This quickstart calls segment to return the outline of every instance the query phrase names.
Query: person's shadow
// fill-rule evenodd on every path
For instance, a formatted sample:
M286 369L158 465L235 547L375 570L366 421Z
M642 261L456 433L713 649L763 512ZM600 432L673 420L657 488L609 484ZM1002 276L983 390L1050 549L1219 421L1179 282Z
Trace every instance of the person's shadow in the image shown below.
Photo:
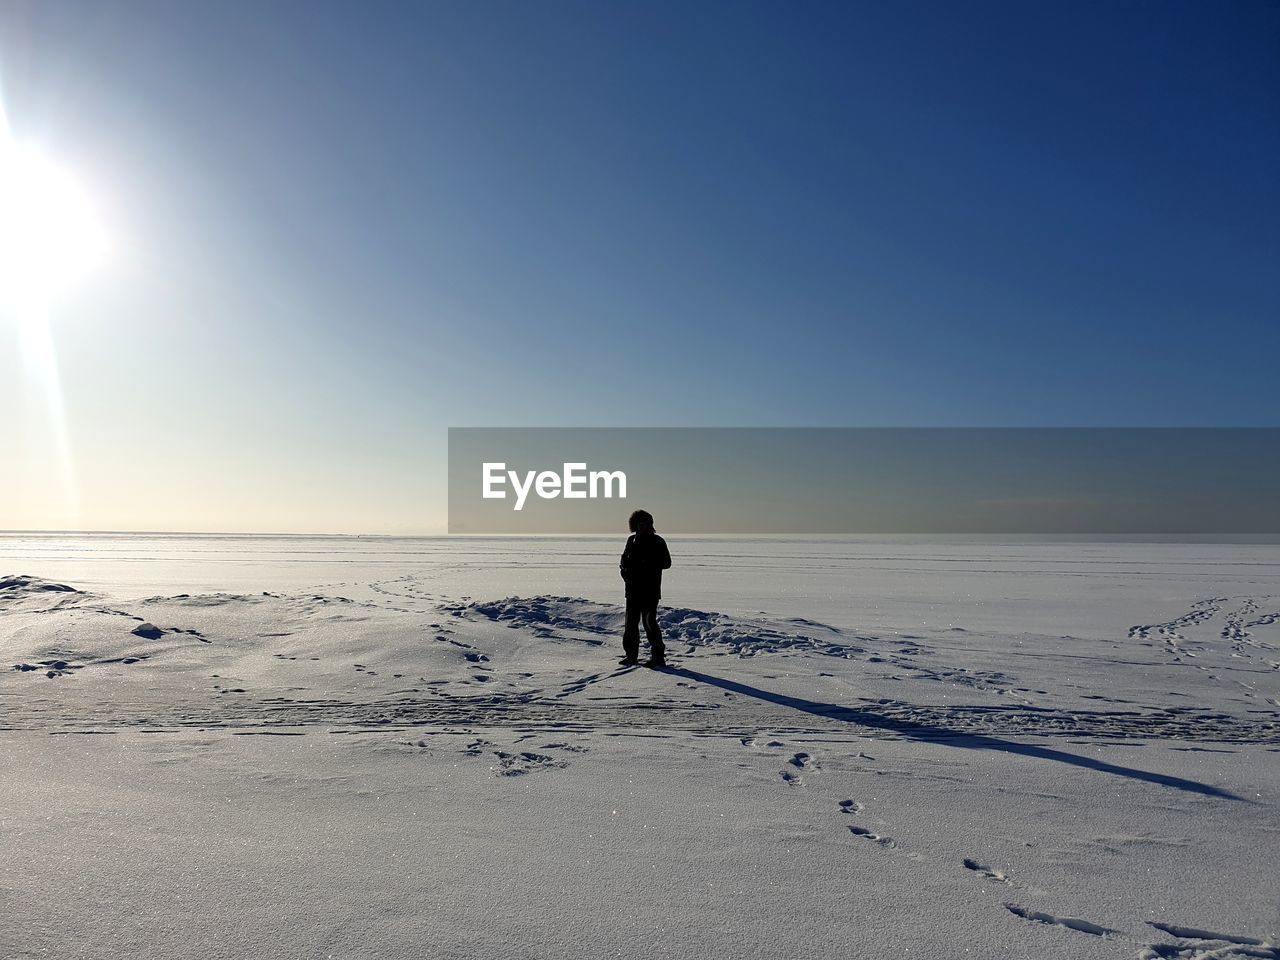
M687 679L829 719L884 730L913 739L963 748L992 750L1055 761L1202 795L1247 802L1244 798L1222 789L1184 778L1124 766L1051 748L1014 742L991 736L965 733L940 726L884 716L843 706L818 702L764 690L741 682L707 674L684 667L670 668L669 672Z

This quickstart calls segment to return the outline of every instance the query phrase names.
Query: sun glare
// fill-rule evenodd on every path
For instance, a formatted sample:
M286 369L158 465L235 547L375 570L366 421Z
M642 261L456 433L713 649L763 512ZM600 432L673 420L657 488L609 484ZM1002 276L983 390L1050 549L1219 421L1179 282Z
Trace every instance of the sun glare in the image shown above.
M0 140L0 298L20 309L39 309L78 280L101 260L107 250L107 239L90 196L64 167L32 148Z
M28 415L35 422L43 415L46 442L51 445L52 457L48 464L50 486L61 491L63 522L71 529L79 523L78 490L51 321L51 308L56 300L99 263L107 251L107 238L90 195L67 169L42 152L12 139L0 104L0 314L10 312L15 320L30 406Z

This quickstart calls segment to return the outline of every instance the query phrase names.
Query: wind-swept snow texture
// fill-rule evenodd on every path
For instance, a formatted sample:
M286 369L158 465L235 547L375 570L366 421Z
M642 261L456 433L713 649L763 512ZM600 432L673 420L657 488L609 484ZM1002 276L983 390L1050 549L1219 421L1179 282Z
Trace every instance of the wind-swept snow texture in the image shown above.
M622 610L613 541L0 536L0 632L0 813L6 848L0 863L0 957L604 957L1279 958L1280 546L1264 544L1108 544L895 540L677 540L661 618L672 666L663 672L619 665Z

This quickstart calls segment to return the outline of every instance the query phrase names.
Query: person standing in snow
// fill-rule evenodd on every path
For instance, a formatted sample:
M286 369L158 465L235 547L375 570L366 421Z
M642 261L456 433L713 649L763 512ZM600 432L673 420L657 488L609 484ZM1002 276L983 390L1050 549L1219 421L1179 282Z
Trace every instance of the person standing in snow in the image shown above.
M656 668L665 667L665 649L657 618L657 606L660 599L662 571L671 567L672 561L665 540L655 532L654 519L646 510L636 510L629 518L630 535L620 559L620 572L625 584L626 610L623 637L624 656L621 663L628 666L638 663L639 645L639 628L642 621L650 648L650 658L645 665Z

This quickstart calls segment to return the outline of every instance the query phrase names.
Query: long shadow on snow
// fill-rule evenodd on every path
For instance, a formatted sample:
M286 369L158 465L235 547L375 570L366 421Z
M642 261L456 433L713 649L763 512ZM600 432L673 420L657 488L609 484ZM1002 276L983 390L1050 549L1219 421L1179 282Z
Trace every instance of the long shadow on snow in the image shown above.
M818 702L768 691L739 682L680 667L671 669L670 673L737 693L830 719L885 730L918 740L971 749L986 749L1050 760L1203 795L1248 802L1243 798L1224 790L1192 780L1123 766L1050 748L1020 743L984 735L966 734L943 727L881 716L838 705Z

